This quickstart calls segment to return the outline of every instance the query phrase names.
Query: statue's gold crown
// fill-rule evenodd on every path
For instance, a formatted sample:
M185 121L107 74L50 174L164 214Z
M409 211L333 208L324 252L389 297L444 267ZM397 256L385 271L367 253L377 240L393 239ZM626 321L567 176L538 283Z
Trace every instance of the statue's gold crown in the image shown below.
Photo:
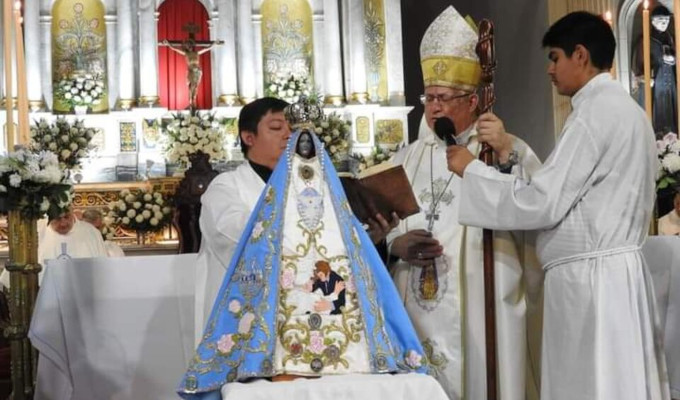
M289 105L284 109L284 113L287 120L291 125L293 129L314 127L316 124L324 119L324 113L321 104L318 100L313 100L304 95L299 97L298 101Z

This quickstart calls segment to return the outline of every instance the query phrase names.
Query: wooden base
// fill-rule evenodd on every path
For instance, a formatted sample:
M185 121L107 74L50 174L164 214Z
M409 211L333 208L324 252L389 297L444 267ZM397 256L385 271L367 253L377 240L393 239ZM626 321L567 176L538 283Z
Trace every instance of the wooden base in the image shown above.
M285 382L292 381L298 379L316 379L320 377L316 376L314 377L310 376L306 376L287 374L281 374L283 375L278 375L271 378L272 382Z

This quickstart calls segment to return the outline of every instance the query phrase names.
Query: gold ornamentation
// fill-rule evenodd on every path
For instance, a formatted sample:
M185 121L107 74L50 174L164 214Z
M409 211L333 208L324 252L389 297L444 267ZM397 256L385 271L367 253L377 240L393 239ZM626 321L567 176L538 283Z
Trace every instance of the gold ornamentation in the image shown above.
M401 144L404 140L404 132L402 120L396 119L392 119L388 120L378 120L377 122L376 145L396 145Z
M370 122L369 118L364 116L356 117L356 138L358 143L364 144L370 142Z
M219 96L218 101L218 105L224 105L229 107L234 106L238 106L242 104L241 101L240 97L236 94L224 94Z
M356 93L356 92L351 94L351 99L353 103L358 104L364 104L368 103L368 93L366 92L360 92Z
M159 97L157 96L141 96L139 99L138 103L145 106L150 107L154 107L159 105Z
M131 109L135 106L136 102L135 99L118 99L116 106L117 109L119 109L127 111Z

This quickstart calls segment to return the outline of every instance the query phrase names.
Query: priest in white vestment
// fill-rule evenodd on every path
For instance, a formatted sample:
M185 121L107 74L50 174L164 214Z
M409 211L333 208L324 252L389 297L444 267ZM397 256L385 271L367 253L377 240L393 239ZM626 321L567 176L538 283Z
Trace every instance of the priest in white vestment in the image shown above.
M239 133L241 137L241 146L247 161L232 171L222 173L213 180L201 198L202 207L199 222L202 235L202 241L197 262L195 326L198 341L203 331L204 325L211 311L233 252L263 189L287 144L291 131L283 111L288 103L282 100L273 98L262 98L244 106L239 116Z
M518 176L504 175L476 160L469 151L459 146L450 146L447 150L449 169L463 176L458 218L461 224L502 230L513 229L538 230L537 252L545 272L544 293L544 323L541 368L541 400L646 400L669 399L668 382L651 279L640 250L649 227L653 206L657 160L653 129L645 113L610 74L615 48L615 40L610 27L600 16L584 12L576 12L567 15L553 25L543 37L543 46L549 48L549 74L558 92L571 97L572 110L555 148L541 169L528 180Z
M107 251L102 237L100 232L90 224L86 222L78 220L70 208L66 213L49 221L44 233L39 240L38 249L38 262L46 269L45 261L60 258L85 258L108 257ZM39 280L41 282L44 270L39 273Z
M431 371L442 385L451 399L486 399L485 327L482 230L458 225L458 203L461 196L461 179L447 169L445 141L433 131L436 117L448 117L453 120L457 133L456 140L476 154L480 152L482 140L494 148L505 172L527 178L541 163L533 152L522 140L499 130L499 120L493 119L478 123L476 110L478 102L476 91L481 71L478 59L474 51L477 40L476 29L452 7L448 7L429 27L421 43L421 64L424 76L425 92L421 99L425 107L425 115L420 127L418 139L396 155L392 161L403 165L421 209L420 213L405 219L388 237L391 255L400 258L392 267L395 282L429 358ZM540 301L541 272L531 251L526 251L523 233L497 232L495 239L496 301L498 337L499 384L500 400L523 400L537 397L537 383L528 360L526 317L528 295L536 303ZM534 304L532 310L539 311L536 317L540 322L540 308ZM540 323L533 333L540 335ZM537 335L532 342L541 344Z
M676 188L676 193L674 197L674 208L667 214L659 219L658 224L658 231L659 235L680 235L680 187Z

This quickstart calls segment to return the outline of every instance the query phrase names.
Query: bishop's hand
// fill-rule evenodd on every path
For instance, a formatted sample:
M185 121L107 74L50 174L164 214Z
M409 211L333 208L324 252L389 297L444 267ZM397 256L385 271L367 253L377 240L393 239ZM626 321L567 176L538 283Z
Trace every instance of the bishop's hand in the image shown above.
M513 147L514 137L506 132L504 126L503 121L494 114L490 112L481 115L478 119L477 124L478 140L482 143L488 144L493 150L497 157L499 165L507 162Z
M447 158L447 165L449 170L453 172L462 177L465 169L469 164L475 160L475 157L466 147L454 145L455 146L448 146L446 150Z
M410 231L398 237L392 242L391 253L412 265L419 266L424 266L431 265L433 259L443 255L443 248L430 232L422 229Z

